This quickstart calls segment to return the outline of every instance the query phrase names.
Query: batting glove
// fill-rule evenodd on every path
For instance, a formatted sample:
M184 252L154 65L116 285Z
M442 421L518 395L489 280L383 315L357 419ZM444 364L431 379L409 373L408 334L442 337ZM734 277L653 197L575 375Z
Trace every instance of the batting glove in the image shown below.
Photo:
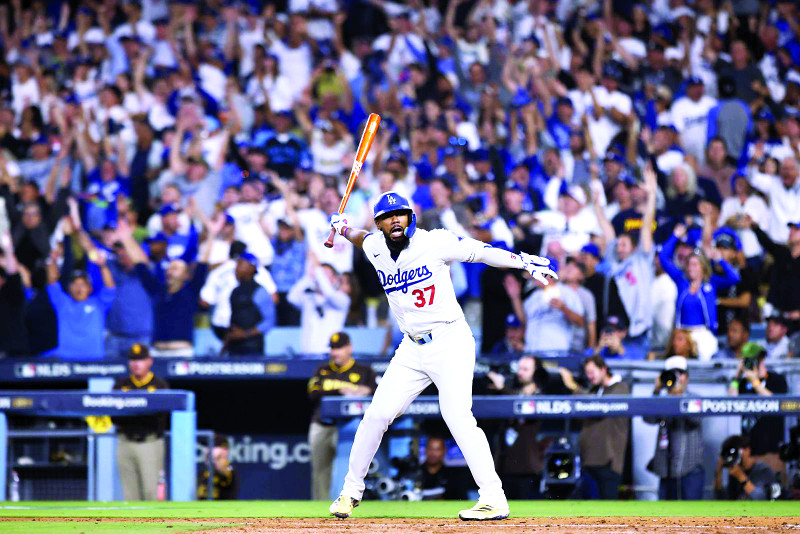
M521 252L520 251L520 256L523 262L524 268L534 279L539 281L545 285L550 284L546 277L548 276L558 281L558 275L549 268L550 260L542 257Z
M344 236L345 229L349 227L348 221L345 214L333 213L330 219L330 223L337 233Z

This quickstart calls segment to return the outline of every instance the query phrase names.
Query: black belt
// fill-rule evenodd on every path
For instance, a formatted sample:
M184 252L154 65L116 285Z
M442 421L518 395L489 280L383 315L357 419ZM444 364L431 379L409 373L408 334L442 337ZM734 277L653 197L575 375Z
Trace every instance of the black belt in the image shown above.
M135 442L142 443L148 441L155 441L163 437L163 435L153 432L154 433L138 434L130 434L124 433L122 434L127 440Z

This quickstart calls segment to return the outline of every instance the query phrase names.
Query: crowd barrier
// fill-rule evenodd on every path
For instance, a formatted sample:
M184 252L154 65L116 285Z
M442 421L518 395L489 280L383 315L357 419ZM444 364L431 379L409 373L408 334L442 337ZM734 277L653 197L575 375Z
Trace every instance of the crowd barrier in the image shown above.
M473 396L473 413L477 419L542 418L630 417L639 416L656 416L679 417L748 415L800 415L800 395L777 395L766 397L705 397L683 396L638 397L627 395L599 396L581 395L577 396ZM370 404L370 398L336 397L323 397L321 408L321 417L333 419L346 419L362 416ZM409 406L404 415L423 418L440 417L438 397L420 396Z
M130 392L126 393L110 392L110 383L97 383L96 388L107 391L0 391L0 473L8 473L8 448L9 438L21 438L32 433L9 429L7 415L21 415L55 417L76 417L94 415L122 416L169 412L171 419L171 436L168 454L169 478L169 499L176 501L187 501L195 499L196 485L195 445L197 440L196 417L194 392L174 390L148 393ZM92 439L87 465L89 494L101 501L114 500L115 488L118 484L118 472L116 466L116 440L113 433L92 433L86 436ZM0 483L0 502L7 499L5 483ZM33 437L39 436L40 432L33 432Z

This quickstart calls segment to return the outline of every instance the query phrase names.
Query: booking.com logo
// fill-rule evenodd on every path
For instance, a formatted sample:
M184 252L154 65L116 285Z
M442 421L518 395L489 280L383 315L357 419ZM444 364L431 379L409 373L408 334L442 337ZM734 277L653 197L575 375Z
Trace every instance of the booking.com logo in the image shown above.
M301 442L293 444L282 441L267 442L263 441L255 441L249 436L245 435L238 439L234 437L229 437L229 446L228 461L233 464L267 464L272 470L281 470L291 463L310 463L310 448L307 442ZM207 451L207 446L197 444L197 463L204 463Z

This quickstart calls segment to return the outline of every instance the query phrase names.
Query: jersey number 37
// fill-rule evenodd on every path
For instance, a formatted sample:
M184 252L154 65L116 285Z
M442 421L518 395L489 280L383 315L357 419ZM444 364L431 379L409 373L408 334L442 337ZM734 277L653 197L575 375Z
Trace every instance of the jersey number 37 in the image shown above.
M435 286L432 285L423 289L417 289L412 292L412 295L416 297L416 301L414 303L415 307L421 308L427 305L432 305L434 301L435 293ZM429 297L426 301L426 293L429 292Z

